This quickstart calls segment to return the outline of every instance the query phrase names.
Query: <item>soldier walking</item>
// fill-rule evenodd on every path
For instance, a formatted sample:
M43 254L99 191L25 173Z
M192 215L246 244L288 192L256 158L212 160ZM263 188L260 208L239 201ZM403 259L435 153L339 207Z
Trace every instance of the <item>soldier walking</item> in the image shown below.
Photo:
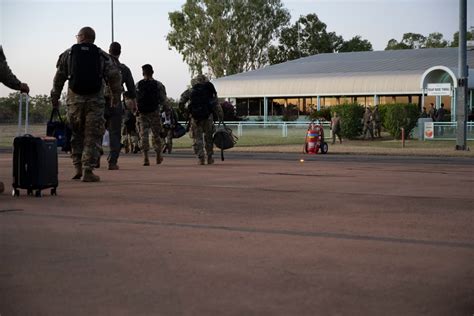
M110 142L110 152L108 158L108 170L119 170L118 162L121 148L121 141L122 123L124 111L123 106L113 106L111 105L109 93L106 93L106 104L104 116L106 120L106 128L109 132ZM136 104L136 92L134 80L130 69L124 64L119 61L119 58L121 54L121 45L117 42L110 43L109 52L112 61L120 70L122 78L121 85L123 90L123 84L125 84L128 93L129 101L129 105L135 112Z
M154 79L153 76L154 71L150 64L142 65L142 70L144 79L140 80L137 84L136 88L137 92L138 118L139 131L140 135L141 149L143 153L143 166L150 166L148 151L149 153L149 131L151 130L153 134L153 142L156 155L156 164L161 164L163 160L162 153L161 131L162 132L161 114L160 106L166 110L168 108L166 92L165 86L160 82Z
M30 90L28 85L26 83L22 83L13 73L9 67L4 53L1 44L0 47L0 82L6 86L14 90L17 90L23 93L29 93ZM0 180L0 193L4 192L4 184Z
M336 140L336 134L339 139L340 144L342 144L342 139L340 134L341 132L341 122L337 112L334 112L334 114L332 118L331 119L331 123L330 127L332 132L332 144L335 144Z
M198 158L198 164L203 166L206 162L205 158L207 154L207 164L214 164L213 153L213 134L215 130L213 118L213 112L221 121L223 118L223 113L222 109L218 103L216 90L213 84L203 75L199 75L191 81L192 87L181 94L179 105L182 110L189 101L187 112L190 119L190 135L193 140L193 149Z
M68 118L72 128L72 136L71 141L72 151L71 155L75 169L75 174L72 179L82 179L83 182L100 182L100 177L92 173L100 156L99 152L101 148L102 137L104 133L104 113L105 103L103 79L107 80L111 93L112 106L120 106L121 82L120 70L115 66L108 55L94 44L95 38L95 31L90 27L83 27L76 36L77 43L60 55L57 64L57 70L53 82L53 88L51 92L52 108L59 108L59 100L65 81L68 80L67 104L68 108Z
M376 104L374 110L372 114L373 122L373 132L375 137L381 138L381 116L377 105Z
M372 113L369 107L366 107L366 109L363 118L363 139L366 139L368 133L370 133L370 136L372 140L374 139L373 130L372 119L373 121L372 114Z

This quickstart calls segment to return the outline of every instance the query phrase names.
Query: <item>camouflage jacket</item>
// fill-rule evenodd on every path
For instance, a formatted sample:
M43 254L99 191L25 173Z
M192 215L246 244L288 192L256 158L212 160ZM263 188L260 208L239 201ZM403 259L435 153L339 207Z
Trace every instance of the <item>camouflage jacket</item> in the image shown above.
M192 87L188 89L187 89L181 94L180 99L178 105L178 107L181 113L184 113L185 118L188 119L189 115L188 110L187 112L187 107L189 104L191 97L191 95ZM217 118L217 120L222 121L223 121L224 115L223 110L221 106L218 102L217 94L212 102L215 105L213 109L213 116Z
M130 94L130 98L132 99L136 99L136 89L134 80L132 74L130 70L125 64L121 63L120 63L119 59L113 56L110 56L111 60L115 63L114 64L118 66L120 70L122 78L121 84L122 88L122 93L123 91L123 86L125 83L126 89Z
M104 99L105 80L110 88L113 98L117 103L119 102L122 90L121 86L122 80L119 68L114 64L109 55L100 49L99 48L101 57L101 65L104 81L101 89L98 93L91 95L80 95L75 93L70 89L68 89L67 102L71 103L89 101L92 99L96 99L102 103ZM70 63L70 53L71 49L68 49L60 55L56 65L57 69L53 82L53 88L51 91L51 98L54 100L59 100L65 81L68 80Z
M4 54L2 46L0 46L0 82L7 86L8 87L15 90L20 90L21 81L13 74L7 63L6 58Z

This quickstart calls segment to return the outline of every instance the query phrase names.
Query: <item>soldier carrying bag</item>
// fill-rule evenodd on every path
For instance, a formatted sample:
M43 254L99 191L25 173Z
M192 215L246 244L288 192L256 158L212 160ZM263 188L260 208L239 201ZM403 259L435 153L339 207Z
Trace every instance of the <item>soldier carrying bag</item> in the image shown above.
M227 149L233 148L236 143L238 139L238 137L233 134L232 129L226 126L224 122L220 121L216 130L216 131L213 136L213 142L215 146L221 150L221 160L224 161L224 150Z
M68 124L63 120L58 109L53 109L51 113L50 118L47 124L47 128L46 135L52 137L56 138L57 146L62 148L62 151L67 152L71 152L71 141L72 131ZM55 119L56 115L59 120L57 122Z

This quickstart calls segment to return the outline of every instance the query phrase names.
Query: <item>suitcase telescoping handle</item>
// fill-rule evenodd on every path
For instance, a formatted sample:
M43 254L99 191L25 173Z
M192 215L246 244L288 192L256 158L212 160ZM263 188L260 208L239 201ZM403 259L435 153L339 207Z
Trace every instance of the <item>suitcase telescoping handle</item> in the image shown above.
M24 134L28 134L29 118L29 95L25 93L20 93L19 102L19 110L18 129L18 136L22 135L21 131L22 125L22 115L23 99L25 99L25 121Z

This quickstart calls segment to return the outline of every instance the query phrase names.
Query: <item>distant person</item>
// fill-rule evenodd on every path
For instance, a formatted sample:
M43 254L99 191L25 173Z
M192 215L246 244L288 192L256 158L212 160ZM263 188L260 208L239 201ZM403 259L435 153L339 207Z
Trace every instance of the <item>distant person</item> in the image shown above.
M127 91L123 94L124 96L125 110L124 114L122 132L122 142L124 146L125 154L131 152L135 154L140 151L136 116L135 115L136 109L136 105L133 99L130 98L130 93L131 92Z
M363 137L364 141L367 137L368 139L368 135L369 133L371 138L373 141L374 137L373 132L372 113L369 107L367 106L364 113L363 118Z
M341 122L340 117L339 117L337 112L334 112L334 114L332 118L331 117L331 122L330 126L332 133L332 144L335 144L336 140L336 134L339 139L339 141L342 145L342 139L340 134L341 132Z
M381 124L382 126L381 120L381 116L378 107L378 105L375 105L374 110L372 113L373 123L373 132L375 137L381 138Z
M444 107L444 103L441 103L440 107L437 112L436 117L436 122L444 122L445 111ZM441 136L444 134L444 127L442 126L438 126L438 135Z
M30 90L28 85L26 83L22 83L13 73L9 67L4 53L1 44L0 46L0 82L9 88L19 91L22 93L29 93ZM3 182L0 182L0 193L3 193L5 188Z
M120 107L121 77L119 69L115 66L108 54L103 51L94 44L95 38L95 31L90 27L82 27L76 36L77 43L60 55L57 64L57 70L53 82L53 88L51 92L51 99L53 108L59 109L59 101L65 81L68 80L67 104L68 108L67 115L72 128L72 137L71 141L72 151L71 155L75 169L74 179L78 180L82 178L82 182L100 182L100 177L92 173L100 156L101 143L104 132L104 115L105 101L104 92L105 88L104 79L106 80L111 91L111 106Z
M177 122L177 116L173 108L169 107L164 111L161 113L162 119L163 131L162 133L164 146L163 147L163 153L168 152L169 155L172 151L173 141L174 128L175 129Z
M428 118L429 116L427 112L426 107L423 107L422 111L420 115L420 118Z
M430 103L430 108L429 113L428 111L429 116L433 121L434 122L436 121L436 117L437 113L435 106L433 103Z
M223 112L221 107L218 103L217 92L213 84L202 74L194 78L191 82L192 87L182 93L179 103L180 108L184 110L185 104L188 104L187 111L190 122L191 136L193 140L193 145L194 153L198 156L198 165L205 165L207 156L207 164L214 164L213 153L213 134L215 130L213 118L214 113L219 120L223 120Z
M150 166L149 157L149 132L152 131L154 148L156 153L156 164L161 164L163 160L162 153L162 146L161 135L162 129L161 116L161 112L160 108L167 109L168 106L165 86L160 82L153 78L154 71L150 63L142 66L143 79L138 82L136 88L137 92L138 118L138 122L140 129L140 136L141 148L143 155L143 166Z
M106 104L104 116L106 120L106 128L109 132L109 136L110 152L108 158L108 170L119 170L118 161L121 149L121 141L122 123L124 111L123 106L112 106L109 94L107 89L106 94ZM136 106L136 92L135 83L130 69L124 64L119 61L119 58L121 54L121 45L117 42L110 43L109 52L112 61L120 70L122 77L121 85L125 84L128 93L129 105L134 113Z

